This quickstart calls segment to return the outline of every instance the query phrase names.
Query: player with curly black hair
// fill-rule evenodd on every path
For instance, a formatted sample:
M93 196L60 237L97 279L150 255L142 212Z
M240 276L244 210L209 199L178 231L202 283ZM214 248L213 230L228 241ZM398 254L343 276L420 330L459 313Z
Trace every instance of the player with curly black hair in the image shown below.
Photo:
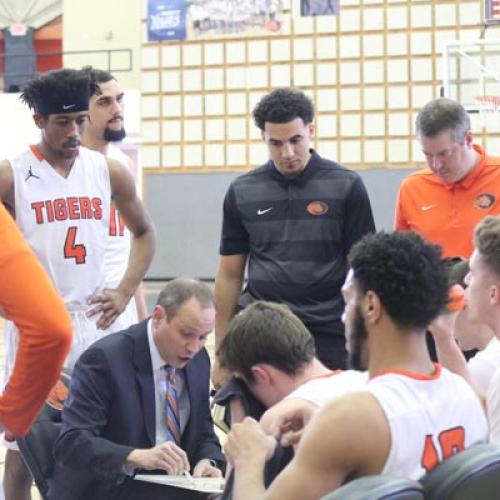
M440 247L430 244L422 246L422 238L415 233L404 234L396 232L391 234L381 232L373 235L369 235L353 246L349 255L352 278L344 288L344 294L352 293L356 288L361 295L371 291L377 295L391 321L400 327L402 331L419 329L423 331L439 313L443 311L448 300L448 270L440 258L441 252ZM351 329L352 334L348 340L350 344L348 349L350 364L354 369L366 369L366 346L367 332L360 311L355 309L353 319L355 327ZM350 310L347 302L345 315Z
M353 246L349 255L349 262L354 274L354 279L361 293L372 291L378 295L383 306L393 322L404 328L425 328L444 308L448 300L448 270L441 258L441 250L439 246L431 244L423 244L422 238L415 233L406 234L397 232L391 233L380 232L366 237Z
M78 357L87 347L104 334L102 330L108 328L123 311L147 271L154 252L154 228L136 192L135 182L127 167L118 162L81 146L81 137L88 118L89 97L98 89L87 71L63 69L40 75L28 82L21 95L22 101L34 111L33 118L41 133L41 139L37 145L32 145L16 157L0 162L0 198L11 213L24 236L48 273L71 316L74 330L73 343L64 365L71 370ZM112 198L133 236L129 265L117 288L106 288L104 280L104 254L108 243L110 203ZM7 451L4 486L7 500L27 499L32 481L19 455L14 449ZM10 374L17 347L17 329L8 321L5 332L6 381Z
M448 301L447 272L438 248L412 233L381 233L366 236L351 249L349 260L352 266L343 288L346 305L344 316L349 350L358 349L357 359L369 368L369 381L363 388L336 400L319 410L304 432L293 459L265 492L260 471L276 445L251 418L234 425L225 445L226 455L235 468L235 500L243 493L249 498L303 500L318 498L339 487L348 480L366 475L379 474L417 479L453 453L487 440L488 426L480 399L465 379L431 362L425 340L425 327L442 309ZM312 415L296 408L273 427L279 433L296 427Z
M314 131L314 111L312 102L303 92L292 88L279 88L262 98L253 111L255 122L268 149L270 160L262 166L235 179L227 191L224 203L219 267L215 282L217 308L216 331L216 345L221 342L228 324L236 311L257 300L263 300L286 303L313 334L318 358L330 368L344 368L346 357L344 331L341 319L343 304L340 290L346 274L346 256L351 246L365 234L375 229L369 198L360 175L321 157L311 147ZM212 376L214 384L218 387L226 377L215 363ZM248 284L242 292L244 272L248 261Z
M51 71L45 74L39 75L28 82L21 93L20 98L30 109L46 118L51 114L56 114L57 112L68 113L86 112L88 109L88 102L90 98L98 89L96 83L92 81L89 74L82 71L71 69L61 69L63 70Z

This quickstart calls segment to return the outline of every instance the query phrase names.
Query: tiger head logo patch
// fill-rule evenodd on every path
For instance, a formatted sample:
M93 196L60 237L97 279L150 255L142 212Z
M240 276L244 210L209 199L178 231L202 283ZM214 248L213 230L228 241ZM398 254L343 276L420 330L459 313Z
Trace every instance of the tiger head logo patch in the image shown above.
M318 216L326 214L328 211L328 206L325 202L319 201L314 201L312 202L311 202L307 205L306 209L308 213L314 216Z
M485 210L489 209L495 202L496 198L493 194L489 193L480 193L475 199L473 203L473 206L478 209Z

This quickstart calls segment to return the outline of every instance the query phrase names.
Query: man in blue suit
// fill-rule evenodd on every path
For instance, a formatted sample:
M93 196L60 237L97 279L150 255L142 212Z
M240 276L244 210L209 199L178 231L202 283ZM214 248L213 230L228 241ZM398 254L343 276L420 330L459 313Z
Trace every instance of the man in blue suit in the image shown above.
M210 361L204 345L214 326L215 313L213 295L208 286L195 280L181 278L169 282L161 292L151 318L119 333L101 339L84 352L75 367L69 393L62 416L63 426L54 448L56 466L48 498L56 500L165 499L199 498L193 492L134 480L133 475L138 471L164 471L168 474L182 474L186 469L198 477L220 477L224 461L217 438L214 433L209 407L209 383ZM175 395L180 436L177 443L172 438L168 413L169 383L166 378L166 370L175 368Z

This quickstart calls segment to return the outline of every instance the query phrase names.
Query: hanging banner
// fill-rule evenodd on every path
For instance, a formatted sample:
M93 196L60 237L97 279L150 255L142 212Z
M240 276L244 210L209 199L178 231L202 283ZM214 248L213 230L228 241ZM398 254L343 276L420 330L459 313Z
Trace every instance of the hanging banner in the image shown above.
M148 33L148 41L175 40L186 40L186 22L187 0L148 0L148 15L147 19Z
M484 18L485 24L500 24L500 0L485 0L485 14Z
M188 38L232 37L245 36L255 36L266 35L279 32L282 26L282 0L188 0Z
M340 0L296 0L293 4L293 8L294 16L300 16L304 17L313 16L338 15L340 7Z

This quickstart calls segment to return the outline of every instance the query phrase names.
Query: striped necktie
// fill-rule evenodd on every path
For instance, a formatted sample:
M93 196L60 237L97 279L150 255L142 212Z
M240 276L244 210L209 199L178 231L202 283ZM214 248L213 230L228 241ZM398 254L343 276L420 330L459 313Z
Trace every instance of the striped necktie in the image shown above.
M180 443L181 434L180 429L180 424L177 394L176 384L177 386L176 377L176 369L173 367L165 366L166 380L165 412L167 431L167 441L172 441L179 445Z

